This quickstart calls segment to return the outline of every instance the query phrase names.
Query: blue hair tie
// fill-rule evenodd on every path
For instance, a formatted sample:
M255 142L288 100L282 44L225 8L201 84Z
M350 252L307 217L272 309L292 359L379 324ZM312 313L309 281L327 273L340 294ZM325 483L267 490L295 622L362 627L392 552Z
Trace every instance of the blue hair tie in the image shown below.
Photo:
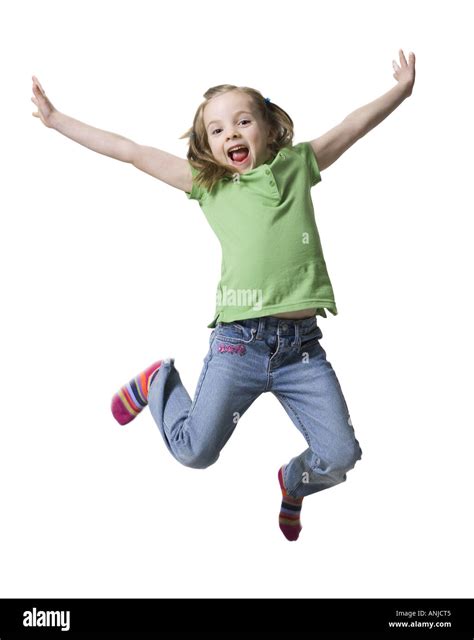
M266 97L268 98L265 98L264 100L267 105L271 102L270 98Z

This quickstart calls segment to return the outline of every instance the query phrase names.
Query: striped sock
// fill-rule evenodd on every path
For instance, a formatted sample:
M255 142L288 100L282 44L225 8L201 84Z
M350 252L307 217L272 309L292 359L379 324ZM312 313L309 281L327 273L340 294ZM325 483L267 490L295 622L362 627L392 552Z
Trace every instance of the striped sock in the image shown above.
M296 498L289 496L284 485L283 478L283 471L285 467L283 465L278 472L278 478L283 497L279 517L279 525L281 530L287 539L291 541L297 540L302 529L300 518L300 514L303 498Z
M162 361L157 361L134 378L120 389L112 398L111 409L114 417L121 425L125 425L136 417L148 404L148 394L149 388L154 376L159 370Z

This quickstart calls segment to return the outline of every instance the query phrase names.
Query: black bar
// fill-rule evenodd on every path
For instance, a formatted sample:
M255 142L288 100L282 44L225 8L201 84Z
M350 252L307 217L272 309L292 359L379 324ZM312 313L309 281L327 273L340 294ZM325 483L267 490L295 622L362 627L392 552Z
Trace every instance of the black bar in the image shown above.
M370 636L374 638L396 637L456 638L474 640L474 599L421 599L194 599L39 599L0 599L0 640L18 637L54 635L61 638L102 637L112 633L115 637L195 638L248 638L257 637L317 640L328 638L349 638Z

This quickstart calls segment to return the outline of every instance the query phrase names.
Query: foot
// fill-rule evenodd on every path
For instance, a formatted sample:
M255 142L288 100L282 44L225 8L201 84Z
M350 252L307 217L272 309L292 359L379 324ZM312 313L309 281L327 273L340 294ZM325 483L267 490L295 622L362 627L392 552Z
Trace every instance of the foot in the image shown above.
M117 392L112 399L111 408L113 416L121 425L125 425L134 419L148 404L148 394L151 383L160 368L162 361L158 361L139 374Z
M296 498L289 496L284 485L283 477L284 465L278 470L278 478L282 494L282 502L279 517L279 526L284 535L288 540L293 541L297 540L302 529L300 519L300 515L303 498Z

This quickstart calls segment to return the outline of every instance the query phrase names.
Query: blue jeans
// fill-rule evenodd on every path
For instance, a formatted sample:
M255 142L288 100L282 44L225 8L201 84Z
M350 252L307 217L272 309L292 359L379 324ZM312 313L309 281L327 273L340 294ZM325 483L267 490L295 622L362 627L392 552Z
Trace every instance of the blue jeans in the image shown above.
M315 316L298 321L268 316L261 318L225 323L219 322L210 335L208 350L192 401L182 383L173 358L165 360L150 386L148 400L152 415L171 454L182 464L194 468L206 468L215 462L232 434L238 421L261 393L270 392L274 394L306 441L307 446L303 452L289 461L284 470L284 484L290 496L303 497L346 481L346 474L363 455L354 432L348 409L337 377L319 341L323 337Z

